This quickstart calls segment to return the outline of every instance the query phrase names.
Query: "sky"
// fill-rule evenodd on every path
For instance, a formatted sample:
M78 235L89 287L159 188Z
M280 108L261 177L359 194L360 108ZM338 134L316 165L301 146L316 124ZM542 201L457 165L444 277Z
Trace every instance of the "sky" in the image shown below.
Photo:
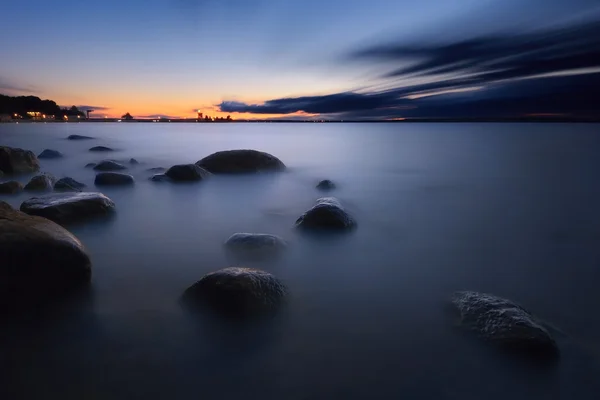
M600 115L600 3L596 0L193 0L63 1L54 5L39 0L3 2L0 36L6 39L0 62L0 94L31 95L54 100L60 105L95 109L94 116L119 116L127 111L137 117L195 117L197 109L211 115L237 118L284 118L389 119L417 117L513 116L531 114Z

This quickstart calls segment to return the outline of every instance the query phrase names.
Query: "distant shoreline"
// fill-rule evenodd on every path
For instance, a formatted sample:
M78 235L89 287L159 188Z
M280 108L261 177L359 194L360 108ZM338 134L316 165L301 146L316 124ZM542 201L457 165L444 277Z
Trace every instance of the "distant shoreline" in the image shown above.
M462 118L417 118L401 120L295 120L242 120L220 121L198 121L194 119L165 119L155 120L147 119L121 120L117 118L107 118L72 121L39 121L23 120L1 121L0 124L39 123L60 123L64 124L73 123L182 123L205 124L255 123L360 123L513 123L517 122L554 123L600 123L600 117L583 119L585 118L572 119L566 118L508 118L504 119L480 118L460 119Z

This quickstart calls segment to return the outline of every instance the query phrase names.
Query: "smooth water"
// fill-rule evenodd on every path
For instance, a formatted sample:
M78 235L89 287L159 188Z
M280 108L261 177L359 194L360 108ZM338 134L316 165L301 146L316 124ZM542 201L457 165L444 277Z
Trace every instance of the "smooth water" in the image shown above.
M288 399L597 399L600 392L600 170L600 126L591 124L139 124L0 124L0 144L30 149L37 153L47 148L63 151L65 159L41 161L43 171L80 180L93 190L94 171L84 165L105 158L127 161L133 156L142 164L128 167L136 179L135 187L100 189L117 203L118 213L113 219L68 227L86 244L93 259L93 289L89 299L44 316L24 316L22 321L3 321L0 398L115 399L125 398ZM204 274L229 265L221 244L234 232L277 233L292 243L288 256L278 264L256 265L282 278L291 292L289 304L280 318L257 330L199 320L185 313L177 302L182 292ZM544 368L507 356L460 330L446 309L451 292L464 289L488 292L519 302L567 334L558 338L563 356L557 365ZM220 177L189 185L150 182L148 168L195 162L214 151L247 147L270 152L284 161L290 170L276 175ZM314 238L297 234L292 227L297 217L323 195L315 189L316 182L329 177L339 185L333 193L359 221L353 234ZM104 154L87 151L94 145L107 145L119 151ZM65 141L70 133L96 137L90 141ZM29 195L1 197L16 207Z

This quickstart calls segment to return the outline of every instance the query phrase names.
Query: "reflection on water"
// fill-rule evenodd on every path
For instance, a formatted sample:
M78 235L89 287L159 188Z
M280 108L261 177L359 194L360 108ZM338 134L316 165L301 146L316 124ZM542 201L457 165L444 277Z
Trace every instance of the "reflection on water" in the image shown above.
M259 397L277 399L342 398L528 399L535 398L593 399L599 391L600 319L593 311L600 299L597 288L600 276L600 186L598 182L600 139L598 125L490 124L227 124L221 125L105 124L0 125L1 144L28 148L38 153L48 147L65 153L63 160L42 160L42 170L81 181L94 191L94 171L83 167L106 156L86 151L95 144L121 149L107 157L122 160L137 159L141 165L127 165L137 184L127 188L101 188L118 205L115 218L68 227L86 244L94 262L92 297L68 304L49 315L3 321L2 342L2 398L95 398L182 398L189 395L213 398ZM182 311L178 301L182 292L204 274L229 265L222 243L234 232L261 232L279 235L290 243L288 254L277 263L257 265L281 278L290 290L289 305L281 317L265 326L243 327L195 318ZM558 338L563 355L553 368L540 368L502 353L466 335L447 316L445 306L452 292L465 289L489 292L517 301L567 333ZM260 176L218 177L189 186L150 182L148 168L196 161L212 152L233 148L254 148L276 154L290 167L286 173ZM314 188L321 179L332 179L339 187L332 192L358 221L358 229L350 235L317 237L298 234L293 228L295 220L323 194ZM93 135L97 140L81 142L63 140L70 134ZM17 207L27 194L3 198Z

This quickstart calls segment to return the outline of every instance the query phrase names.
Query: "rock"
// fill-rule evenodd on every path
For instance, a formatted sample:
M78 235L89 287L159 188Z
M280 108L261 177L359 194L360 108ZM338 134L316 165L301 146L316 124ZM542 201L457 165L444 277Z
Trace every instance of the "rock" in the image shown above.
M131 158L129 161L130 164L134 165L138 165L139 163L135 158Z
M332 197L318 199L315 205L301 216L296 222L296 227L309 230L350 230L356 227L356 222L353 217L346 212L338 200Z
M152 181L156 182L171 181L171 179L167 176L164 174L156 174L149 178Z
M330 180L322 180L317 184L316 188L320 190L331 190L335 188L337 186Z
M81 135L70 135L66 138L69 140L88 140L93 139L95 138L87 136Z
M198 166L194 164L185 164L183 165L177 165L173 166L166 171L165 175L175 182L193 181L197 181L205 179L212 174Z
M134 178L130 175L120 173L110 172L102 172L97 174L95 180L95 185L130 185L134 184Z
M259 261L278 257L284 252L287 247L287 242L278 236L269 234L251 233L234 233L225 243L225 248L229 254L240 261Z
M86 163L85 168L92 168L96 166L97 164L98 163L94 163L92 162L87 164Z
M153 167L155 168L150 168L146 170L146 171L154 173L160 173L165 171L166 169L162 167Z
M230 267L206 275L184 292L183 297L184 302L190 306L201 308L205 306L212 310L229 314L242 315L254 315L275 310L283 301L286 294L286 287L276 278L267 272L255 269L235 267Z
M9 182L0 183L0 194L15 194L20 192L23 190L23 186L20 182L14 181L7 181Z
M483 338L509 349L533 355L554 357L558 355L558 346L543 322L539 320L528 311L519 305L508 300L488 294L469 291L460 291L455 293L452 298L452 303L460 313L462 326L476 333Z
M50 174L45 173L32 177L27 185L25 185L24 190L29 191L51 191L56 181L56 178Z
M286 168L284 164L276 157L267 153L254 150L229 150L227 151L221 151L210 155L198 161L196 165L203 168L212 173L218 174L237 173L251 173L271 171L280 171Z
M25 201L20 205L20 210L30 215L40 216L61 224L84 220L93 217L108 215L115 210L115 205L113 201L101 193L97 193L87 192L83 193L62 193L52 194L40 197L35 197Z
M13 173L29 173L38 171L40 167L38 159L33 152L17 148L13 148L5 146L0 146L0 170L6 174Z
M127 168L123 165L114 161L110 160L104 160L97 164L93 167L94 170L103 171L110 171L123 170Z
M3 177L4 174L1 170L0 173L0 177Z
M9 310L32 305L40 305L66 294L69 290L77 288L89 282L91 277L91 263L83 245L74 235L55 223L47 219L29 215L12 209L7 203L0 202L0 277L0 308Z
M89 151L94 152L107 152L114 151L114 150L108 147L104 146L96 146L91 148L90 147Z
M75 180L69 177L59 179L54 186L54 190L58 190L58 191L62 190L69 191L79 191L85 187L86 185Z
M41 152L38 156L38 159L51 159L62 158L63 154L58 151L49 149L45 149L45 150Z

